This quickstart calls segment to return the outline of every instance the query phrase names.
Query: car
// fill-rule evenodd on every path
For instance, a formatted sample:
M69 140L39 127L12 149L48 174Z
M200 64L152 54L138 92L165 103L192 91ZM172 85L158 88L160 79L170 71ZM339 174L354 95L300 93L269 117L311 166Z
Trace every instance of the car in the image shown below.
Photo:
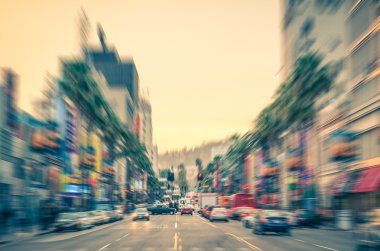
M81 212L78 212L74 213L62 213L59 215L55 224L55 228L57 231L68 230L81 230L93 227L93 226L90 219L88 214L86 213Z
M150 220L150 216L148 210L145 208L137 208L133 214L132 215L132 219L133 221L140 220L145 220L149 221Z
M291 235L291 231L290 226L287 215L284 212L276 210L263 210L255 216L255 220L253 228L253 233L257 235L264 234L267 232L271 232L282 233L289 235Z
M165 205L159 205L155 206L147 208L147 210L153 214L175 214L176 211L175 208L171 208Z
M109 211L105 211L105 212L109 218L109 222L114 222L120 220L121 218L120 214L115 210L111 210Z
M189 206L183 206L180 211L181 213L181 215L186 214L194 215L193 214L193 209Z
M380 209L375 209L368 212L367 211L365 217L361 218L356 231L354 233L354 238L356 242L356 250L372 250L372 248L378 250L380 249Z
M103 215L102 211L98 210L99 211L89 211L88 213L92 220L94 225L100 225L105 223L104 218L104 213Z
M297 225L300 226L309 226L314 227L317 225L318 221L317 216L312 210L304 209L300 209L295 212L297 219Z
M111 218L110 217L106 212L107 211L99 210L94 210L96 211L92 211L92 215L97 217L98 219L99 224L105 224L111 222Z
M244 217L251 215L254 209L250 207L238 207L231 210L231 214L230 218L235 220L239 220Z
M222 207L213 207L209 216L209 220L210 222L217 221L223 221L227 222L229 221L227 212L226 208Z
M253 216L248 216L244 217L241 219L242 225L246 228L252 228L254 224L255 220L255 217Z
M117 205L116 204L115 209L119 215L120 215L124 216L125 208L123 205ZM123 216L122 218L124 218Z
M288 216L288 220L291 227L296 227L298 224L297 220L297 216L296 213L292 212L286 212L284 213Z
M253 210L251 215L243 217L244 218L241 218L242 225L246 228L252 228L254 225L255 220L256 216L259 212L259 210Z
M228 214L227 209L220 205L215 205L217 206L211 206L207 207L204 211L204 213L203 213L205 218L209 219L212 211L215 208L224 208L226 212L227 215L227 212Z

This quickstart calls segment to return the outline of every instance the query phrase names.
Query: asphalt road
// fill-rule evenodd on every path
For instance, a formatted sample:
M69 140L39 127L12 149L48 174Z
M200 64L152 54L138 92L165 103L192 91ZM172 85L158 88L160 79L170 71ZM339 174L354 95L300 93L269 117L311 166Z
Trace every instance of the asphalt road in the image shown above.
M238 251L253 250L257 251L262 250L274 251L279 250L289 250L293 251L313 250L320 251L333 250L347 251L354 250L354 242L349 232L314 229L294 229L291 237L275 234L268 234L261 236L253 235L251 230L243 227L239 221L221 222L210 222L196 215L192 216L170 215L153 215L150 221L133 221L128 217L122 221L110 224L95 227L88 230L77 232L67 232L53 233L0 246L0 251L8 250L13 251L102 251L114 250L127 251L151 251L155 250L160 251L170 250L209 251L237 250Z

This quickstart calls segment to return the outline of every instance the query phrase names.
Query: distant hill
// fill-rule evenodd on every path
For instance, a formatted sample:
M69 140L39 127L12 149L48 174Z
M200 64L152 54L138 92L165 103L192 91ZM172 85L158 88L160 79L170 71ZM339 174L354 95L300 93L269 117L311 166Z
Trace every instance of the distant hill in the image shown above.
M176 174L176 168L180 163L184 163L187 171L187 179L191 188L194 186L196 182L197 169L195 165L195 160L199 157L202 161L203 167L206 167L207 165L213 158L216 155L227 150L231 143L232 142L229 140L218 141L208 142L196 147L190 149L186 148L179 150L169 151L158 155L158 165L159 169L164 169L173 166Z

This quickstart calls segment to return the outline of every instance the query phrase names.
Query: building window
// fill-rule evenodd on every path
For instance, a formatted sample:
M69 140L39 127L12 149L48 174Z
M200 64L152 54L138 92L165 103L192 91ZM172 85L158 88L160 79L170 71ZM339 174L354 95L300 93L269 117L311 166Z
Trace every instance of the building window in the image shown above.
M377 129L376 128L371 130L370 130L360 135L359 139L360 155L360 159L363 160L374 158L380 156L380 145L378 141L379 137Z
M311 32L314 28L314 20L313 18L310 18L306 19L302 27L301 28L300 33L301 37L305 37L309 36Z
M351 17L350 24L351 28L350 41L348 42L353 42L361 36L370 26L377 17L376 11L376 1L372 1L368 0L369 1L363 1L363 2Z
M354 109L370 100L374 97L379 94L380 90L380 78L379 76L375 78L374 78L363 84L357 88L353 91L352 104L352 109Z

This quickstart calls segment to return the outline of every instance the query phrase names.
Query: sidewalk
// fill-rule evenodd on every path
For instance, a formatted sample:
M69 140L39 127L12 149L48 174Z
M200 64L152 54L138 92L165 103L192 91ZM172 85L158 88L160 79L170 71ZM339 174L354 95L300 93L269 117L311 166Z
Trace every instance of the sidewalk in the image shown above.
M36 236L42 235L50 233L54 231L54 228L51 228L44 230L39 229L39 226L31 226L30 228L29 226L29 231L12 231L12 232L5 235L0 235L0 245L2 245L11 242L22 240Z

